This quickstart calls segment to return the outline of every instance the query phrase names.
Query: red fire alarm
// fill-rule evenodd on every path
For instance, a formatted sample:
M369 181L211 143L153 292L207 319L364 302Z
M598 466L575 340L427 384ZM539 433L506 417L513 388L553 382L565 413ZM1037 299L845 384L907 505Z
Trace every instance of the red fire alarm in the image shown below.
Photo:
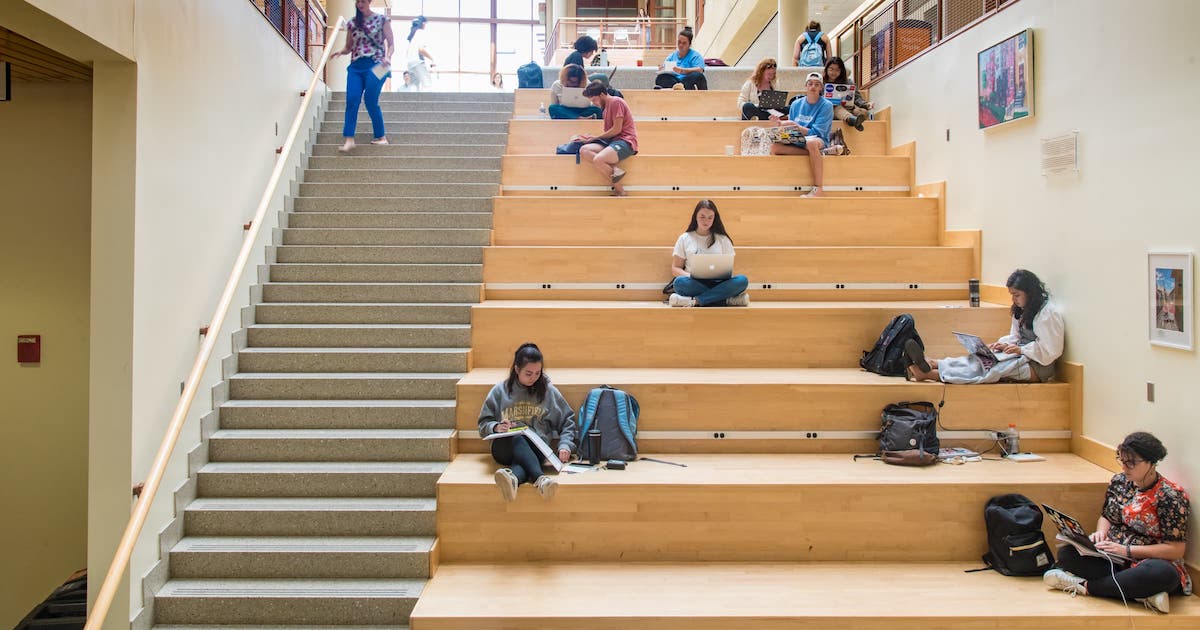
M18 363L40 363L41 347L41 335L19 335L17 338L17 357Z

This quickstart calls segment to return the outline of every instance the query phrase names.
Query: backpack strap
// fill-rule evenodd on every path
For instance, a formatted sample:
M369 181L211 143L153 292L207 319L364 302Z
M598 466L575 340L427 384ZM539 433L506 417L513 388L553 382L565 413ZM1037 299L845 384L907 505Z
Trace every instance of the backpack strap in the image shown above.
M594 421L599 399L603 388L595 388L590 391L581 411L580 436L585 436Z
M632 409L630 403L632 399L626 395L626 393L617 389L612 390L617 411L618 424L623 435L636 455L637 450L636 443L630 423L629 415L632 410L636 415L636 411Z

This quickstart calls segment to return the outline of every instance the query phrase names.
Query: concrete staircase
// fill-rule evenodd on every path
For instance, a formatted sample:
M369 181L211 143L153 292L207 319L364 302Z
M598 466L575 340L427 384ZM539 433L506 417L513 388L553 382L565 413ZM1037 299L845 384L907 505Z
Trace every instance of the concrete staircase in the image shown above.
M228 379L229 401L220 407L220 427L209 437L208 460L197 472L197 498L185 508L183 537L169 551L169 581L155 594L154 619L158 628L273 626L404 627L435 562L435 484L453 454L455 384L468 368L470 308L482 295L482 249L490 240L492 195L497 194L500 162L512 109L512 94L384 94L390 146L372 146L369 118L361 111L355 152L339 155L345 95L335 95L325 115L304 179L261 288L262 299L237 358L238 371Z

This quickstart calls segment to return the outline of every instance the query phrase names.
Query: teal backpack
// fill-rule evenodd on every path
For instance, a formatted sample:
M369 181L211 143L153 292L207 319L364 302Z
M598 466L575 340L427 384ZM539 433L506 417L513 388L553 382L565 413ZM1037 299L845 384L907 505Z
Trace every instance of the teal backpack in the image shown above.
M821 44L821 32L814 33L811 31L805 31L806 44L802 47L798 61L798 65L802 67L818 67L824 65L824 54Z
M592 458L587 432L594 428L601 432L600 460L616 459L630 462L637 458L637 444L636 439L639 405L634 397L621 390L604 385L591 390L580 409L579 451L582 458L587 461Z

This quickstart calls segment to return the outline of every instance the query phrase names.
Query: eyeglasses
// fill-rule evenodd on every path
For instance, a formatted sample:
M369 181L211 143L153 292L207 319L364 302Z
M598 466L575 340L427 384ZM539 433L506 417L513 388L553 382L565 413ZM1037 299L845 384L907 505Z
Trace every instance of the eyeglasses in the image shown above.
M1147 460L1131 457L1123 457L1118 453L1115 458L1122 466L1126 467L1131 468Z
M777 67L776 64L768 64L764 66L764 69L773 69Z

